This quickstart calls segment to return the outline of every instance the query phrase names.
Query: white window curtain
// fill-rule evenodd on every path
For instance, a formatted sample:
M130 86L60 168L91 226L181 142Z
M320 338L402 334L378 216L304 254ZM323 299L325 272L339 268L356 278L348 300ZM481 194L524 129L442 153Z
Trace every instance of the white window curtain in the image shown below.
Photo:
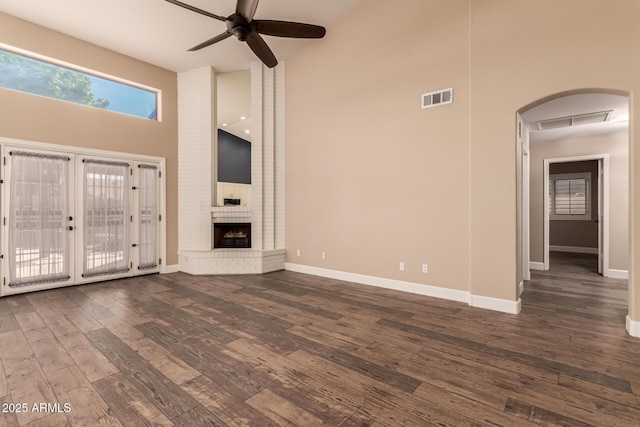
M139 164L139 186L138 190L139 210L139 270L156 268L158 265L157 250L158 218L157 195L157 167L152 165Z
M88 277L121 273L129 271L129 176L129 165L125 163L88 159L83 159L84 175L84 199L83 265L83 277Z
M69 157L28 152L12 151L10 155L11 161L9 215L9 253L10 287L18 287L53 282L65 281L69 279L69 206L68 183Z

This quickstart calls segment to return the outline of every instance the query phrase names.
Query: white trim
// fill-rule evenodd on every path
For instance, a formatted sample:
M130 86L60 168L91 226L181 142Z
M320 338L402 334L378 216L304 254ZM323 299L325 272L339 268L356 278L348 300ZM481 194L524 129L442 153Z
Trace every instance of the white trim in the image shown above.
M628 333L633 337L640 338L640 321L636 321L632 320L630 316L628 314L626 317L626 328Z
M162 163L163 168L165 159L162 157L115 151L89 148L36 141L23 140L5 137L0 136L0 145L10 145L14 147L21 147L29 149L35 149L47 151L62 151L73 154L91 156L99 156L116 160L121 160L125 158L132 161L138 160L148 162L155 162Z
M471 299L470 306L481 308L513 314L519 314L521 310L521 300L519 297L516 301L512 301L490 297L475 295L471 295Z
M629 271L627 270L607 269L609 270L605 270L605 272L604 276L609 278L618 279L629 279Z
M383 278L316 267L290 263L285 263L285 270L340 280L406 292L461 302L469 303L470 299L470 293L465 291L450 289L428 285Z
M161 274L165 274L176 273L180 271L178 263L173 265L164 265L160 272Z
M549 251L562 252L572 253L593 254L598 254L598 248L582 247L567 246L553 245L549 245Z
M520 300L512 301L480 296L475 296L466 291L450 289L429 285L396 280L316 267L286 262L285 265L285 270L345 281L388 289L396 290L426 296L467 303L471 306L509 313L516 314L520 312L521 304Z
M545 271L545 264L542 262L538 262L530 261L529 265L531 270L544 271Z
M524 283L523 281L518 284L518 298L520 298L520 297L524 291Z

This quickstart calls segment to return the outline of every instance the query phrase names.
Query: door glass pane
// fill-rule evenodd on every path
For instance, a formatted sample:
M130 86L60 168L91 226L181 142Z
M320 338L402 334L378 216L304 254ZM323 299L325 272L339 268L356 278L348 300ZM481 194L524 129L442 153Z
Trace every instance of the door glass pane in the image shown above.
M139 193L138 191L139 202L139 269L151 269L157 267L157 222L158 218L157 195L157 168L154 166L140 164L139 167Z
M84 159L84 193L83 272L82 277L120 273L129 271L129 229L128 225L129 215L128 197L129 185L129 165L125 163Z
M68 171L69 157L13 151L10 154L11 162L9 216L9 244L10 286L15 287L69 280L69 243L68 218L69 214Z

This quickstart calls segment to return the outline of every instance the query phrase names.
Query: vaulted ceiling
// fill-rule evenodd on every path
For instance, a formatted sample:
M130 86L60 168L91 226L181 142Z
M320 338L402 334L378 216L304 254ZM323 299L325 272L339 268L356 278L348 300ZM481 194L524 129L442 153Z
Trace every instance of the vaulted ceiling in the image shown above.
M246 70L256 58L247 46L232 37L196 52L187 52L189 48L226 30L224 23L179 7L164 0L110 0L106 1L86 0L0 0L0 11L158 66L178 72L209 65L219 72ZM626 97L600 94L581 94L554 100L523 113L523 118L532 130L532 141L558 138L573 135L608 132L625 128L628 116L628 101ZM277 19L310 23L326 26L330 35L331 24L345 15L362 0L333 0L311 1L281 0L260 0L254 19ZM606 123L594 124L541 131L535 131L540 120L566 117L605 110L613 112ZM265 36L267 42L278 59L283 60L308 43L322 43L322 40L289 39ZM236 0L181 0L196 7L218 15L227 16L235 12Z
M226 30L224 23L179 7L163 0L19 0L0 0L0 11L132 57L178 72L210 65L217 71L232 71L246 69L256 58L245 44L231 38L196 52L187 52L188 49ZM260 0L254 19L275 19L310 23L328 27L362 0L333 0L311 1L281 0ZM278 59L285 59L294 51L319 40L287 39L265 36L267 42ZM220 16L228 16L235 12L236 0L182 0L194 6Z

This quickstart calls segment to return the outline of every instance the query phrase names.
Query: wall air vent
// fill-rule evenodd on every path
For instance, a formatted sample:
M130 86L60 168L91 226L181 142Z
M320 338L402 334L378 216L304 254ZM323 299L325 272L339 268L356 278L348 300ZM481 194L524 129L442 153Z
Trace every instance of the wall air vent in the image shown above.
M453 91L452 87L447 89L441 90L428 93L422 94L422 108L424 109L446 104L452 103L453 99Z
M602 123L610 120L613 110L607 110L609 111L604 111L584 114L566 117L544 120L537 123L538 130L546 130L577 126L581 125L597 123Z

